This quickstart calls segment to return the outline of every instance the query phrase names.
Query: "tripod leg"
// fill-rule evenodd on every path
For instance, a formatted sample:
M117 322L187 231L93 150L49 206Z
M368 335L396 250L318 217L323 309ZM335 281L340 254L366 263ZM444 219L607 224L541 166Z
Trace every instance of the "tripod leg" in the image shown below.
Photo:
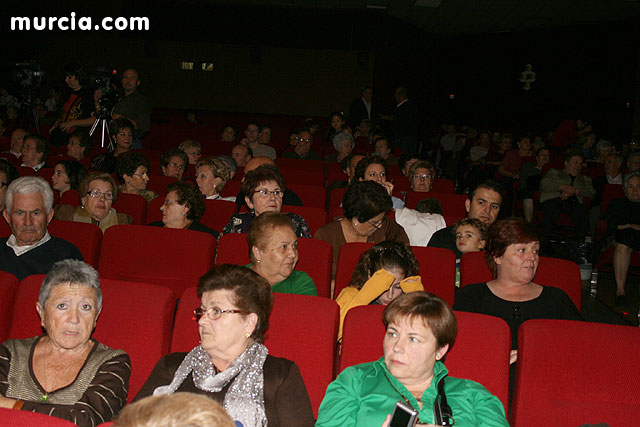
M89 135L92 136L93 136L94 133L100 120L101 119L96 118L90 130Z

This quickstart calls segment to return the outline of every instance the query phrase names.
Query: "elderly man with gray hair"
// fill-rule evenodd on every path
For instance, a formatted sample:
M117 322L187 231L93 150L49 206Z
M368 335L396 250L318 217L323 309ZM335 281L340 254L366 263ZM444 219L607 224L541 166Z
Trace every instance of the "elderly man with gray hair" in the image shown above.
M62 239L50 236L47 230L48 225L53 217L53 191L47 182L41 178L32 176L15 179L8 187L5 197L5 208L2 214L12 231L11 236L0 239L0 270L12 273L20 280L32 274L45 274L58 260L73 259L83 260L81 253L74 245Z

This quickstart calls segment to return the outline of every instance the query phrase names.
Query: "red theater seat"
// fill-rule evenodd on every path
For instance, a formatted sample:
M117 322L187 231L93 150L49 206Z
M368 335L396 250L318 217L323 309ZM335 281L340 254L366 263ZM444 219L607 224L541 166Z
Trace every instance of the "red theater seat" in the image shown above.
M140 225L145 223L148 205L147 199L139 195L135 194L120 193L116 201L113 202L112 206L116 211L130 215L133 219L133 224Z
M99 265L99 272L103 277L167 285L179 296L187 288L196 285L199 278L213 266L215 256L216 240L209 234L195 231L131 225L117 225L109 228L104 235Z
M13 314L14 300L18 284L18 279L11 273L0 271L0 342L2 342L9 337L9 333L11 318Z
M286 213L289 212L297 214L304 218L308 225L312 236L314 235L317 230L329 222L328 214L323 208L306 206L306 203L305 206L300 206L282 205L282 212Z
M67 420L39 413L21 410L15 410L4 408L0 408L0 425L7 427L22 427L26 426L35 427L73 427L77 425Z
M324 210L326 203L326 190L323 185L315 185L292 183L287 185L288 188L299 196L302 202L305 207L312 207L319 208Z
M525 322L518 330L518 358L512 409L512 425L516 427L536 427L542 424L564 426L575 426L605 422L610 426L623 427L637 426L640 419L640 394L637 387L640 382L640 371L637 367L640 350L640 330L636 327L562 320L535 319Z
M85 262L96 268L98 267L99 258L101 245L103 237L103 233L98 226L90 223L85 223L70 221L52 220L48 228L49 233L53 236L61 238L75 245L81 253Z

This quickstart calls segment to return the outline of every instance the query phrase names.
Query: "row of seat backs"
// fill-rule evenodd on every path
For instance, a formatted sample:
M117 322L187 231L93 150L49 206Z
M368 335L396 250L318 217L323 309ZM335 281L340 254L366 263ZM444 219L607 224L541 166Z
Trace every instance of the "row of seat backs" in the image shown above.
M552 425L575 425L605 421L611 425L630 426L640 418L640 393L637 388L640 372L636 367L636 356L640 350L640 332L637 328L593 323L543 319L526 321L519 331L519 359L517 367L512 419L514 426L538 426L541 419L553 420ZM192 312L199 304L195 288L188 289L182 296L176 312L173 334L171 328L176 299L171 291L161 286L102 279L103 309L94 337L107 345L126 350L132 359L133 367L129 400L133 398L159 358L169 350L168 343L171 338L170 351L187 351L197 345L199 339ZM266 343L272 355L294 360L300 368L310 395L315 414L333 374L335 341L338 318L338 305L328 299L298 295L276 294ZM511 339L508 326L501 319L473 313L455 312L459 325L458 337L445 362L452 376L472 379L484 385L508 407L508 362ZM353 364L375 360L381 356L384 332L381 317L384 306L364 306L351 309L345 320L339 371ZM14 338L24 338L42 333L34 306L44 274L26 278L20 283L14 303L10 336ZM617 350L622 342L625 351Z

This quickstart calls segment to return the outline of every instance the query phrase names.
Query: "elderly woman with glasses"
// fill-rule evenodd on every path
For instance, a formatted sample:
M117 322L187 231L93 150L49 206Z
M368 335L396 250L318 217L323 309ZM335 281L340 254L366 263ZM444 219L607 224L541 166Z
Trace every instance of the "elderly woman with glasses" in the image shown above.
M410 166L409 173L409 177L412 191L419 192L430 192L433 184L434 168L430 162L424 161L417 161Z
M94 426L109 421L117 416L127 399L131 362L129 357L124 351L111 349L91 337L102 308L102 295L97 271L82 261L66 260L54 264L43 281L36 307L45 335L21 340L9 339L0 346L0 407L4 408L42 413L68 420L80 426Z
M60 220L92 223L98 226L103 232L110 227L114 225L125 224L131 224L133 221L132 217L123 213L118 213L112 207L112 203L117 199L118 193L118 189L111 175L104 172L90 172L80 183L78 187L80 206L73 206L64 204L56 206L54 218Z
M130 151L119 156L116 167L116 171L119 178L123 183L119 188L120 193L135 194L142 196L149 202L159 195L153 191L146 189L149 179L149 160L143 155L136 151Z
M242 193L245 194L245 201L251 213L240 213L232 215L229 222L223 229L222 234L235 233L247 233L252 220L256 217L265 212L280 212L282 208L285 186L284 180L282 176L275 166L269 164L265 164L247 173L244 178L242 185ZM290 219L296 236L302 238L311 238L311 234L308 226L304 218L294 213L289 213L285 214Z
M220 403L231 417L246 427L281 426L314 426L314 420L309 398L298 367L291 361L269 355L267 347L263 345L273 305L273 294L268 282L251 269L236 265L224 264L215 267L199 279L197 294L201 300L200 305L194 312L200 335L200 344L188 353L175 353L167 355L159 361L134 401L153 395L166 395L178 392L190 392L204 395Z

